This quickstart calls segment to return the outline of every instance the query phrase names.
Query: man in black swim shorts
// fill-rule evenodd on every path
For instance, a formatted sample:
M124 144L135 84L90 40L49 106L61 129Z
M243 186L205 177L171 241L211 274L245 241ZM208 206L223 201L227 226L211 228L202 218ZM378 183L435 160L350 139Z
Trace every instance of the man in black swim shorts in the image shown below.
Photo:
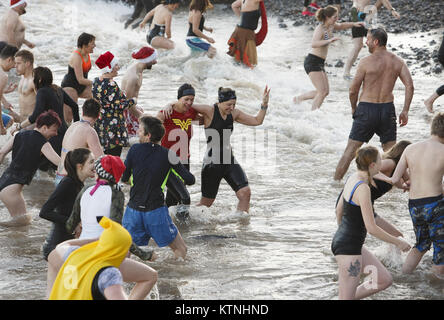
M384 151L390 149L396 142L396 135L397 129L393 90L395 83L399 77L405 87L405 97L403 109L399 116L399 126L405 126L408 121L408 114L414 91L413 82L411 75L404 61L392 53L387 51L387 34L383 28L369 30L366 43L371 55L362 59L359 64L356 75L353 80L349 92L353 119L353 123L346 149L336 168L334 179L340 181L345 174L356 152L364 142L368 142L375 133L379 136ZM362 84L362 90L358 103L358 96Z

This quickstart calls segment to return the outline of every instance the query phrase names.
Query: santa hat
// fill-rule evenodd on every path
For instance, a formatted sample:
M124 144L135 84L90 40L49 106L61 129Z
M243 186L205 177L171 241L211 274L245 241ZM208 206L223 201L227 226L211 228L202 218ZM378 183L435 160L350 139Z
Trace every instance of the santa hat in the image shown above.
M10 8L14 8L21 5L26 3L26 0L11 0L10 3Z
M104 73L111 72L113 68L118 62L117 60L111 52L108 51L103 54L99 56L95 63Z
M135 51L132 53L132 57L142 63L150 63L157 59L157 51L154 49L150 47L146 46L147 47L142 47L139 51Z
M96 160L95 165L95 169L98 176L102 179L107 180L114 184L118 183L126 168L123 162L120 157L116 156L109 155L105 155Z

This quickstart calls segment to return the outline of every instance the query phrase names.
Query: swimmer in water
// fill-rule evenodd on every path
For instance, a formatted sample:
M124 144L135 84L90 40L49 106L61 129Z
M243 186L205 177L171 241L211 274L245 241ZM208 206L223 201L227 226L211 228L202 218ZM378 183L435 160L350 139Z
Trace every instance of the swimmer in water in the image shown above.
M140 28L144 28L147 22L152 18L152 22L151 27L147 36L147 42L153 47L159 49L164 49L169 50L174 49L175 43L171 39L171 31L172 13L178 8L180 4L180 0L165 0L164 3L160 4L149 12L147 14L143 20L140 24Z
M312 110L319 109L329 93L329 85L327 75L324 68L325 62L328 52L328 48L330 44L340 39L333 36L333 31L347 29L356 26L362 26L363 22L349 23L337 23L338 17L338 12L336 8L332 6L326 6L328 7L319 9L316 13L316 17L319 22L321 22L316 28L313 35L311 53L304 59L304 68L315 88L315 90L308 92L296 97L294 97L293 102L297 104L305 100L313 99L312 106Z
M209 9L213 9L213 6L209 0L192 0L189 7L189 15L188 19L189 27L186 40L187 45L193 50L199 52L203 52L207 53L208 57L213 58L216 54L216 48L210 45L215 43L214 39L205 35L203 32L204 30L212 33L214 29L205 26L205 18L203 14Z
M401 251L407 251L411 248L407 242L388 233L378 226L375 220L372 204L370 185L375 175L379 173L381 166L381 158L377 149L371 146L367 146L357 151L356 156L357 172L351 175L345 184L342 193L343 211L337 211L338 228L332 241L331 248L339 267L339 300L347 300L362 299L388 288L392 283L392 277L386 268L374 255L363 246L367 232L385 242L395 244ZM368 267L376 268L370 274L371 279L359 285L361 274L368 273Z

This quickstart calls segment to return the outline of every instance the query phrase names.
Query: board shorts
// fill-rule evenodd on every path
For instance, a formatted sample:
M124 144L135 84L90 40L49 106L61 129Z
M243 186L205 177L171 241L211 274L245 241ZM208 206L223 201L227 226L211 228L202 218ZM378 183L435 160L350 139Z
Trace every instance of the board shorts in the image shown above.
M322 71L320 72L325 72L324 66L325 64L325 59L324 59L312 54L308 54L304 61L304 68L307 74L311 73L312 72L317 72Z
M363 142L367 142L372 138L375 133L379 136L382 144L392 141L396 141L397 128L395 108L393 102L387 103L378 103L360 102L353 116L353 123L349 138L352 140Z
M174 241L178 233L178 231L171 218L167 207L163 206L154 210L145 212L136 210L128 206L127 207L122 221L122 225L131 235L134 243L139 246L147 246L151 237L159 247L163 247L167 246Z
M207 52L209 49L211 45L209 43L198 37L187 37L186 42L189 47L193 50L203 52Z
M6 128L8 124L12 119L12 117L6 114L2 113L2 116L3 126Z
M444 265L444 200L442 195L441 196L418 199L409 199L409 211L413 223L416 239L415 248L421 252L429 251L433 243L433 263L436 265Z

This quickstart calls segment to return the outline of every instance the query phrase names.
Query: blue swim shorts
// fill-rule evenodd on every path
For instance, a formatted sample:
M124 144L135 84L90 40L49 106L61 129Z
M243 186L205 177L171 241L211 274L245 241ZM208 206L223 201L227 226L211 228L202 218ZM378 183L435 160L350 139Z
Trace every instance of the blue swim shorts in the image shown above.
M421 252L427 251L431 248L431 244L433 244L433 263L436 265L444 265L444 200L442 196L438 196L436 197L417 199L413 199L409 200L409 209L413 224L416 237L416 242L415 247Z
M139 211L127 206L122 222L123 227L126 228L131 235L134 243L140 246L147 246L151 237L159 247L163 247L167 246L174 241L178 233L178 230L172 221L166 205L152 211L145 212Z
M188 37L186 40L187 45L193 50L204 52L206 52L209 50L210 46L210 44L202 39L197 37Z
M2 119L4 127L7 127L7 124L11 121L12 117L3 113L2 114Z

